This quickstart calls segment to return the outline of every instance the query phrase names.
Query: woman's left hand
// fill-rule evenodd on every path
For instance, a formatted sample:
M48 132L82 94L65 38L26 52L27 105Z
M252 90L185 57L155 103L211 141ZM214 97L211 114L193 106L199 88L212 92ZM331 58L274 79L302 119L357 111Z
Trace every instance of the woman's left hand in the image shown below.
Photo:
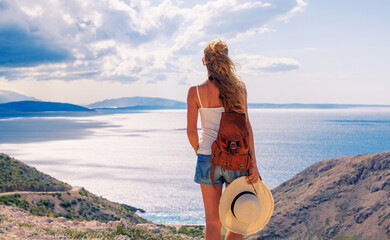
M262 179L259 172L257 167L255 166L251 166L249 169L249 176L246 177L248 185L249 184L258 183L256 182L260 179L261 181Z

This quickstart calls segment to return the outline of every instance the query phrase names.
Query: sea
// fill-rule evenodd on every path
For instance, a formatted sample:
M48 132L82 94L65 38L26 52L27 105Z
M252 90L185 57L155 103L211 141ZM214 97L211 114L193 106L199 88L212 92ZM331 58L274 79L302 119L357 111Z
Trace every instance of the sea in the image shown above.
M157 223L188 224L204 224L204 209L199 185L193 182L196 162L196 156L188 141L186 133L186 110L147 110L141 111L103 112L96 114L74 114L67 116L56 116L52 114L43 114L39 116L4 117L0 119L0 152L7 154L60 180L75 186L81 186L89 191L109 200L130 205L145 210L140 216ZM348 109L249 109L249 116L254 134L256 157L262 179L271 190L314 163L326 159L343 156L372 153L390 150L390 108L352 108Z

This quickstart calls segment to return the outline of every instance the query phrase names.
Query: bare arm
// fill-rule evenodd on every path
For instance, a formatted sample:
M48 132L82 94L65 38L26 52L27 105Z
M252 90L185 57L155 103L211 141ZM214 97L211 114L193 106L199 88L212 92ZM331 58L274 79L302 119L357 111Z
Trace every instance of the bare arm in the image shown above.
M199 143L197 127L198 113L198 106L195 100L195 91L196 91L195 87L191 87L188 92L187 99L187 135L188 139L196 154L199 147Z
M256 157L255 153L254 140L253 132L251 124L249 120L248 108L247 101L247 93L245 89L245 99L246 113L246 117L249 134L250 147L251 153L251 165L249 171L249 176L247 177L248 181L247 180L248 183L253 182L251 183L256 183L258 179L262 180L262 179L258 170Z
M250 137L249 138L250 142L251 156L252 160L251 163L252 165L257 167L257 163L255 153L254 140L252 127L249 120L249 116L247 119L247 121L248 129Z

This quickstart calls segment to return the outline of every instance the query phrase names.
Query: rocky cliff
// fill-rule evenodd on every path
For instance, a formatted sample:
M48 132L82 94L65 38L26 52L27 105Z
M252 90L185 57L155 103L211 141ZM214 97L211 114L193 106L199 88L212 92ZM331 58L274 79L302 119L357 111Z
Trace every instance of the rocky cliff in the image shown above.
M364 239L380 240L390 239L390 151L380 153L342 157L320 161L312 165L289 180L272 190L275 203L274 212L267 226L257 234L251 235L247 239Z

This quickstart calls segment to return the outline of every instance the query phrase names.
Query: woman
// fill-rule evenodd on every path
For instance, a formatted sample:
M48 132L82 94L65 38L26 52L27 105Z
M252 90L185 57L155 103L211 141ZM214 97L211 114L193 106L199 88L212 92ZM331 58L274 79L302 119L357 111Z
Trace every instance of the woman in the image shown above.
M193 86L189 89L187 99L187 133L189 141L198 157L194 181L200 184L204 203L206 224L206 240L216 240L221 239L221 224L218 211L219 202L222 192L223 182L227 186L235 179L245 174L238 171L223 170L219 166L215 166L213 179L216 187L213 187L210 177L211 161L210 163L211 151L211 144L216 140L222 112L229 108L235 112L246 113L246 118L250 136L251 155L253 160L249 171L248 182L256 183L260 177L256 162L253 138L253 132L249 121L247 109L247 99L245 85L235 73L235 68L236 64L231 61L228 55L228 49L226 43L220 40L214 40L208 44L204 51L203 63L206 67L208 72L208 79L196 86ZM229 240L238 239L243 239L242 235L227 231L225 239ZM202 135L199 142L197 128L198 111L200 112L202 129Z

